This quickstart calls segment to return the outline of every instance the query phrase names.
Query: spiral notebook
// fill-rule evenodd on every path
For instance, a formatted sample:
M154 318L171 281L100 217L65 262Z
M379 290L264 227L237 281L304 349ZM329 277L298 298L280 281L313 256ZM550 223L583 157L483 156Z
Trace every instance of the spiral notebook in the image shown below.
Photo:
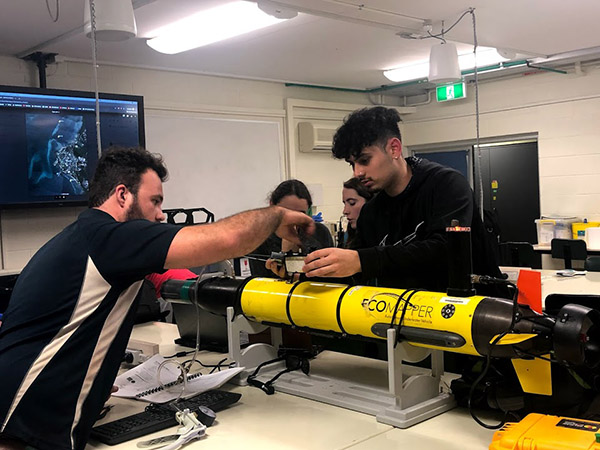
M172 387L179 385L184 389L183 383L178 380L159 386L148 389L135 395L135 399L143 399L143 398L162 391L166 389L167 390ZM185 388L187 388L191 380L193 380L202 375L201 373L197 373L192 375L188 375L186 384Z
M175 364L165 364L162 368L160 374L162 386L157 377L158 367L166 360L161 355L155 355L142 364L118 376L114 384L120 389L111 395L116 397L131 398L154 403L164 403L180 397L187 398L212 389L217 389L245 368L238 368L226 369L210 374L203 374L199 373L188 375L186 385L179 381L180 370Z

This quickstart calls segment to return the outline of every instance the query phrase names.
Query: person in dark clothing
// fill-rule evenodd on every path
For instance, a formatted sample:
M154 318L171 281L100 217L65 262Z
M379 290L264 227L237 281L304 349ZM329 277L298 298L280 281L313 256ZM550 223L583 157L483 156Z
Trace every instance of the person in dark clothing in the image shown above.
M312 198L308 189L304 183L296 179L292 179L281 182L269 196L269 204L272 206L278 206L307 214L312 206ZM272 234L256 249L251 254L266 258L270 257L272 252L277 252L293 250L295 251L300 250L295 246L291 247L289 242L282 242L282 239L275 234ZM318 243L320 248L331 247L334 245L333 238L328 228L321 223L315 222L314 242ZM253 276L271 277L275 276L274 272L267 267L261 260L250 259L250 269Z
M102 153L90 188L90 208L81 213L78 219L42 247L32 258L18 278L0 328L0 449L17 450L30 446L40 450L84 450L93 425L110 393L133 326L138 299L137 294L146 275L172 268L195 267L245 254L274 232L289 240L299 242L298 229L304 227L309 234L314 228L313 221L305 215L276 206L244 212L210 224L184 227L164 223L162 182L168 175L161 158L140 148L113 148Z
M303 270L308 277L345 277L357 274L364 280L376 280L377 285L402 288L416 288L444 292L448 286L448 247L445 229L456 218L462 226L471 227L474 272L481 275L499 276L500 272L486 242L485 231L475 205L474 195L466 179L457 171L423 159L412 157L403 159L401 138L398 123L400 119L398 112L381 106L353 112L335 134L333 144L333 156L345 159L352 167L355 175L369 189L380 192L364 206L358 219L357 234L353 244L354 249L329 248L316 251L307 256Z

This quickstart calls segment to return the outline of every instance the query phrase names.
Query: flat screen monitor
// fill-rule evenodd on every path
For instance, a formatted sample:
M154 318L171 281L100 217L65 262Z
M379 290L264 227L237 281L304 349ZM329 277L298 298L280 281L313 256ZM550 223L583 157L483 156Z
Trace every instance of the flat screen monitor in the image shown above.
M83 205L87 203L89 187L98 159L96 124L96 103L94 93L90 92L0 86L0 208L44 206ZM112 145L129 146L145 145L144 130L143 97L137 96L101 93L99 102L101 142L103 150Z

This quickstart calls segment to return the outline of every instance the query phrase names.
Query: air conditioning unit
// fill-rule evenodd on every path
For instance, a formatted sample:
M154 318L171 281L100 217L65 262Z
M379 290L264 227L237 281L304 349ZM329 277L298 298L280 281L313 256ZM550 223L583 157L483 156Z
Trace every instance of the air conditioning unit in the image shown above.
M317 124L310 122L298 122L298 140L300 152L331 152L333 137L337 129L340 124Z

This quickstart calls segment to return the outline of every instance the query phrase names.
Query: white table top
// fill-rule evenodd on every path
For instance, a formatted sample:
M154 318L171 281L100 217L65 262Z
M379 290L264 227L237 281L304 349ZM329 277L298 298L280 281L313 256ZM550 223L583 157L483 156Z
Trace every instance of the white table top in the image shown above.
M373 416L278 392L270 396L253 387L241 387L228 384L221 388L241 393L242 397L238 403L217 413L217 423L207 430L207 437L183 447L189 449L229 449L262 450L308 449L321 450L345 449L370 450L384 444L388 449L408 446L413 450L426 449L487 450L492 439L493 432L477 425L465 410L455 409L404 430L377 422ZM171 343L178 335L175 325L161 323L151 323L136 326L132 335L135 340L152 340L159 343L161 354L171 354L183 348ZM321 366L330 364L334 370L340 366L339 362L354 358L361 361L359 369L367 376L386 377L386 362L328 352L318 355ZM148 403L113 397L109 403L116 405L99 424L115 420L142 410ZM175 432L175 427L114 446L109 446L90 440L85 450L114 450L137 449L135 443ZM202 351L198 358L207 363L215 362L222 358L222 354Z
M589 272L583 275L576 275L567 277L559 275L557 270L534 270L541 273L542 293L542 302L549 295L554 293L563 294L595 294L600 295L600 273L596 272ZM517 277L517 273L520 268L504 268L505 273L508 273L510 278Z
M571 294L596 294L600 295L600 273L596 272L589 272L585 275L578 275L570 277L558 276L556 270L541 270L542 276L542 294L543 298L552 293Z
M506 273L509 277L510 281L516 282L520 270L532 270L541 274L542 292L542 300L552 293L569 294L596 294L600 295L600 272L590 272L569 277L558 275L558 270L543 270L514 267L501 267L502 272Z

